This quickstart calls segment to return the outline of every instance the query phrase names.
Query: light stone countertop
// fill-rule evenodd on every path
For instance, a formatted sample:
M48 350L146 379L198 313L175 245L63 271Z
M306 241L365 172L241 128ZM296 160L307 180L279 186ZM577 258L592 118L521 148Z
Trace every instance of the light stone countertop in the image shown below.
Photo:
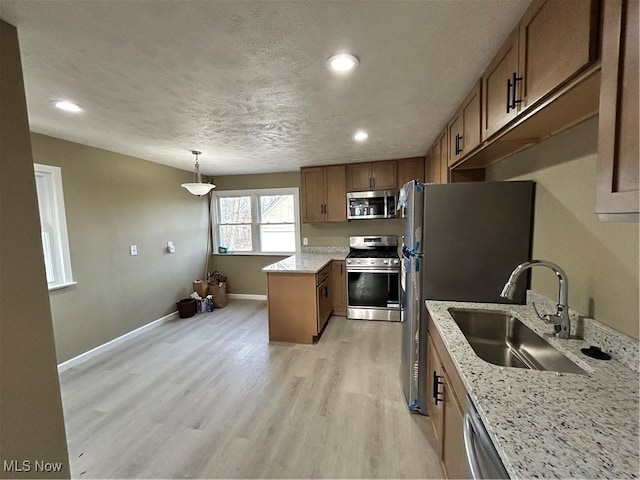
M273 264L266 266L262 270L267 273L316 273L333 260L344 260L348 252L338 251L333 252L319 253L298 253Z
M541 322L530 305L514 305L426 301L427 308L510 476L515 479L544 478L639 478L639 374L630 368L637 357L638 342L622 335L619 344L635 352L630 354L620 351L619 361L614 347L602 349L613 353L611 361L596 360L582 354L580 348L596 345L593 333L586 330L594 321L585 322L585 336L589 341L559 339L549 336L552 326ZM498 310L510 312L590 374L584 375L549 372L497 366L484 361L477 356L448 311L452 307ZM610 339L602 338L605 345Z

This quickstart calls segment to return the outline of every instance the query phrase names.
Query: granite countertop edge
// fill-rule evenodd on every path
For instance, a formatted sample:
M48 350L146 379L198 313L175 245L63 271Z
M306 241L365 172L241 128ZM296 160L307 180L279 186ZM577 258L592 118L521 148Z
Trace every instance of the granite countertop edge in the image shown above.
M330 251L326 252L317 252L311 253L303 252L292 255L282 260L266 266L261 270L266 273L294 273L313 274L317 273L325 267L330 262L334 260L344 260L348 252L340 251Z
M549 335L550 326L538 319L531 305L488 304L484 303L425 301L428 311L489 434L511 478L639 478L639 381L637 372L618 360L603 361L590 358L582 354L580 349L594 344L594 338L585 336L590 341L558 339ZM449 313L448 308L477 308L510 312L586 371L586 375L537 371L497 366L484 361L477 356Z

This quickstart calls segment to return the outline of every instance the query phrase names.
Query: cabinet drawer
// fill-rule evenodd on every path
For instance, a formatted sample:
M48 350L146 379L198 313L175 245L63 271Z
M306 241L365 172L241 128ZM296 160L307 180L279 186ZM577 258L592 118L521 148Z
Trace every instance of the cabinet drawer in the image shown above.
M326 280L330 276L331 272L332 263L330 262L320 270L316 275L316 285L319 285Z

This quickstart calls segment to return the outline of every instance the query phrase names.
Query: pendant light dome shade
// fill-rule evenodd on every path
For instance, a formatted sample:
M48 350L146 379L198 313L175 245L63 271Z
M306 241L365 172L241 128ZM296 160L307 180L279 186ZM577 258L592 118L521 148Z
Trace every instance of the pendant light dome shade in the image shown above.
M194 179L194 183L187 183L180 185L192 194L200 196L204 195L208 193L215 188L215 185L210 183L203 183L201 177L199 169L198 155L202 153L199 151L191 151L196 157L195 162Z

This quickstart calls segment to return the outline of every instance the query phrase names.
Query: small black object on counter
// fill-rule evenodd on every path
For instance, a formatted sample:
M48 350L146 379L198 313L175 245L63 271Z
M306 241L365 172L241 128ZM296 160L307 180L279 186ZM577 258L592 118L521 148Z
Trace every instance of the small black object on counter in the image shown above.
M595 346L591 346L588 348L581 348L582 353L590 357L595 358L601 360L609 360L613 357L607 353L602 351L600 347Z

